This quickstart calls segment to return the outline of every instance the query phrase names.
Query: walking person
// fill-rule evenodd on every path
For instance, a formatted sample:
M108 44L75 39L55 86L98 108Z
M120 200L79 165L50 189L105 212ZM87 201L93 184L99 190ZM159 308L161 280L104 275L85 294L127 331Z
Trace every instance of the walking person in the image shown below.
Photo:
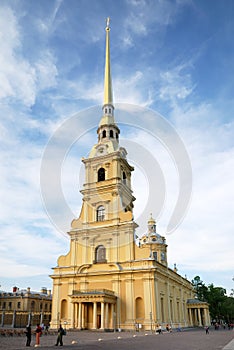
M37 324L36 331L36 345L40 345L40 338L42 334L42 329L39 324Z
M206 334L209 334L209 327L207 325L205 328Z
M30 324L26 326L26 332L25 333L27 338L26 345L26 346L30 346L31 342L31 325Z
M60 343L60 346L63 346L63 336L65 333L64 328L63 330L61 323L58 330L57 342L56 342L55 346L58 346Z

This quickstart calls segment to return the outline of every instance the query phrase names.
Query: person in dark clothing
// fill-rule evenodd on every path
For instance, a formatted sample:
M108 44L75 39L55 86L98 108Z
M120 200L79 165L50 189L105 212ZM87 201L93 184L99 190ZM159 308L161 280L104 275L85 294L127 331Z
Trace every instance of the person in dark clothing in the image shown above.
M63 336L65 332L64 333L64 328L63 330L61 323L60 326L58 330L58 334L57 341L55 345L58 346L60 343L60 346L63 346Z
M25 333L27 338L26 345L26 346L30 346L31 342L31 325L30 324L26 326L26 332Z

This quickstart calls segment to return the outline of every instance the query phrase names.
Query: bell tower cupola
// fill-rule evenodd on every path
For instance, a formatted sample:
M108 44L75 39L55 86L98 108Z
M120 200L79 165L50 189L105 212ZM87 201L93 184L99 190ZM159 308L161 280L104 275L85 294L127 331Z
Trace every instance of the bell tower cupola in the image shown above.
M167 266L167 246L165 237L164 237L157 233L156 228L156 222L154 218L153 219L152 214L150 214L150 217L148 221L148 231L141 237L139 242L141 247L144 249L149 249L149 258L157 261L166 266Z

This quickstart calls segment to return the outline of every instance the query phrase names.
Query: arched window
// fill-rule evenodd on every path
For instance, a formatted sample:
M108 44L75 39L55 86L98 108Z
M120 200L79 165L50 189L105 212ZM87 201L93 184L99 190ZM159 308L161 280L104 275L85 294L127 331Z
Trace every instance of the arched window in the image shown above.
M123 183L126 184L126 173L124 171L122 175L123 179Z
M115 137L113 135L113 130L110 130L110 138L111 138Z
M100 246L96 247L95 252L95 262L99 263L102 262L106 262L106 250L104 246L102 245L98 245Z
M35 301L32 301L31 304L31 311L34 311L35 309Z
M106 136L106 130L103 130L102 135L103 138L107 137Z
M105 179L105 169L104 168L100 168L98 171L98 182L106 180Z
M104 205L103 207L102 205L98 207L96 213L96 221L104 221L105 219L105 210Z

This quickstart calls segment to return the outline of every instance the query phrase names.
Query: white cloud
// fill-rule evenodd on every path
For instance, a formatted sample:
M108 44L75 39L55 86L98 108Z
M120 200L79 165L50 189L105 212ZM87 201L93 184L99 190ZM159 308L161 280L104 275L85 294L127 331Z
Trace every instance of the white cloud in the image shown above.
M0 59L0 65L1 69L0 76L0 98L16 98L22 100L26 105L30 105L34 102L35 96L35 71L33 67L31 67L29 63L20 56L21 43L20 30L17 23L17 19L13 11L9 8L5 7L0 7L0 33L3 45L1 46Z
M193 5L190 0L184 0L173 2L167 0L161 1L129 0L126 2L129 6L129 10L124 22L124 28L123 37L122 41L124 46L128 48L134 45L135 40L135 36L144 37L148 34L153 26L158 35L157 37L157 41L161 41L160 37L164 35L167 27L175 22L177 18L177 15L181 9L185 6Z
M3 269L1 273L1 277L7 277L12 279L22 277L32 276L45 274L48 275L52 263L55 265L59 254L64 251L66 241L60 239L61 243L59 241L52 233L53 229L48 225L49 232L48 236L42 236L36 232L35 227L33 232L14 224L9 227L11 237L14 236L14 239L10 239L9 234L7 230L1 234L0 242L1 244L0 253L1 251L0 262L1 266L7 266L7 269ZM7 248L5 242L8 241ZM9 254L9 252L13 252L13 254Z
M184 140L190 157L193 169L193 195L190 207L184 221L177 231L167 238L169 246L169 258L170 264L177 262L185 272L201 275L203 273L210 282L216 285L224 284L224 275L226 284L230 286L234 266L232 257L233 253L231 248L234 244L233 233L233 225L230 219L233 215L234 179L232 175L234 172L234 145L232 136L234 132L234 122L224 123L222 122L223 110L217 109L217 106L204 103L203 104L190 106L183 113L183 104L180 108L176 107L172 114L178 131Z
M181 64L174 67L170 70L165 71L160 73L160 80L161 86L159 90L159 98L164 101L169 101L174 107L179 99L179 104L184 99L190 95L193 91L195 87L192 81L190 73L187 72L188 66L187 64ZM190 67L190 62L189 65Z
M54 62L54 58L51 53L51 52L47 51L43 51L41 55L41 57L35 64L36 69L37 73L37 88L42 90L45 89L56 86L57 82L56 77L58 74L57 68L55 63Z
M138 105L146 107L151 105L153 101L151 94L150 87L144 89L146 82L146 77L142 71L135 71L132 75L128 75L124 77L117 77L114 81L114 92L115 96L119 99L115 102L122 103L126 103Z
M63 0L58 0L54 1L54 7L52 7L52 11L48 11L50 12L43 18L37 18L36 21L37 27L39 31L46 35L52 35L52 34L55 30L57 26L58 25L62 23L66 19L61 14L61 12L59 18L58 15L59 11L61 6L63 2Z
M0 99L12 99L21 103L28 107L32 106L35 102L38 90L48 88L56 85L56 79L57 71L52 54L47 50L40 50L40 57L38 61L34 63L30 63L28 59L24 57L22 49L23 36L15 14L9 7L0 7L0 37L2 38L2 42L0 56Z

